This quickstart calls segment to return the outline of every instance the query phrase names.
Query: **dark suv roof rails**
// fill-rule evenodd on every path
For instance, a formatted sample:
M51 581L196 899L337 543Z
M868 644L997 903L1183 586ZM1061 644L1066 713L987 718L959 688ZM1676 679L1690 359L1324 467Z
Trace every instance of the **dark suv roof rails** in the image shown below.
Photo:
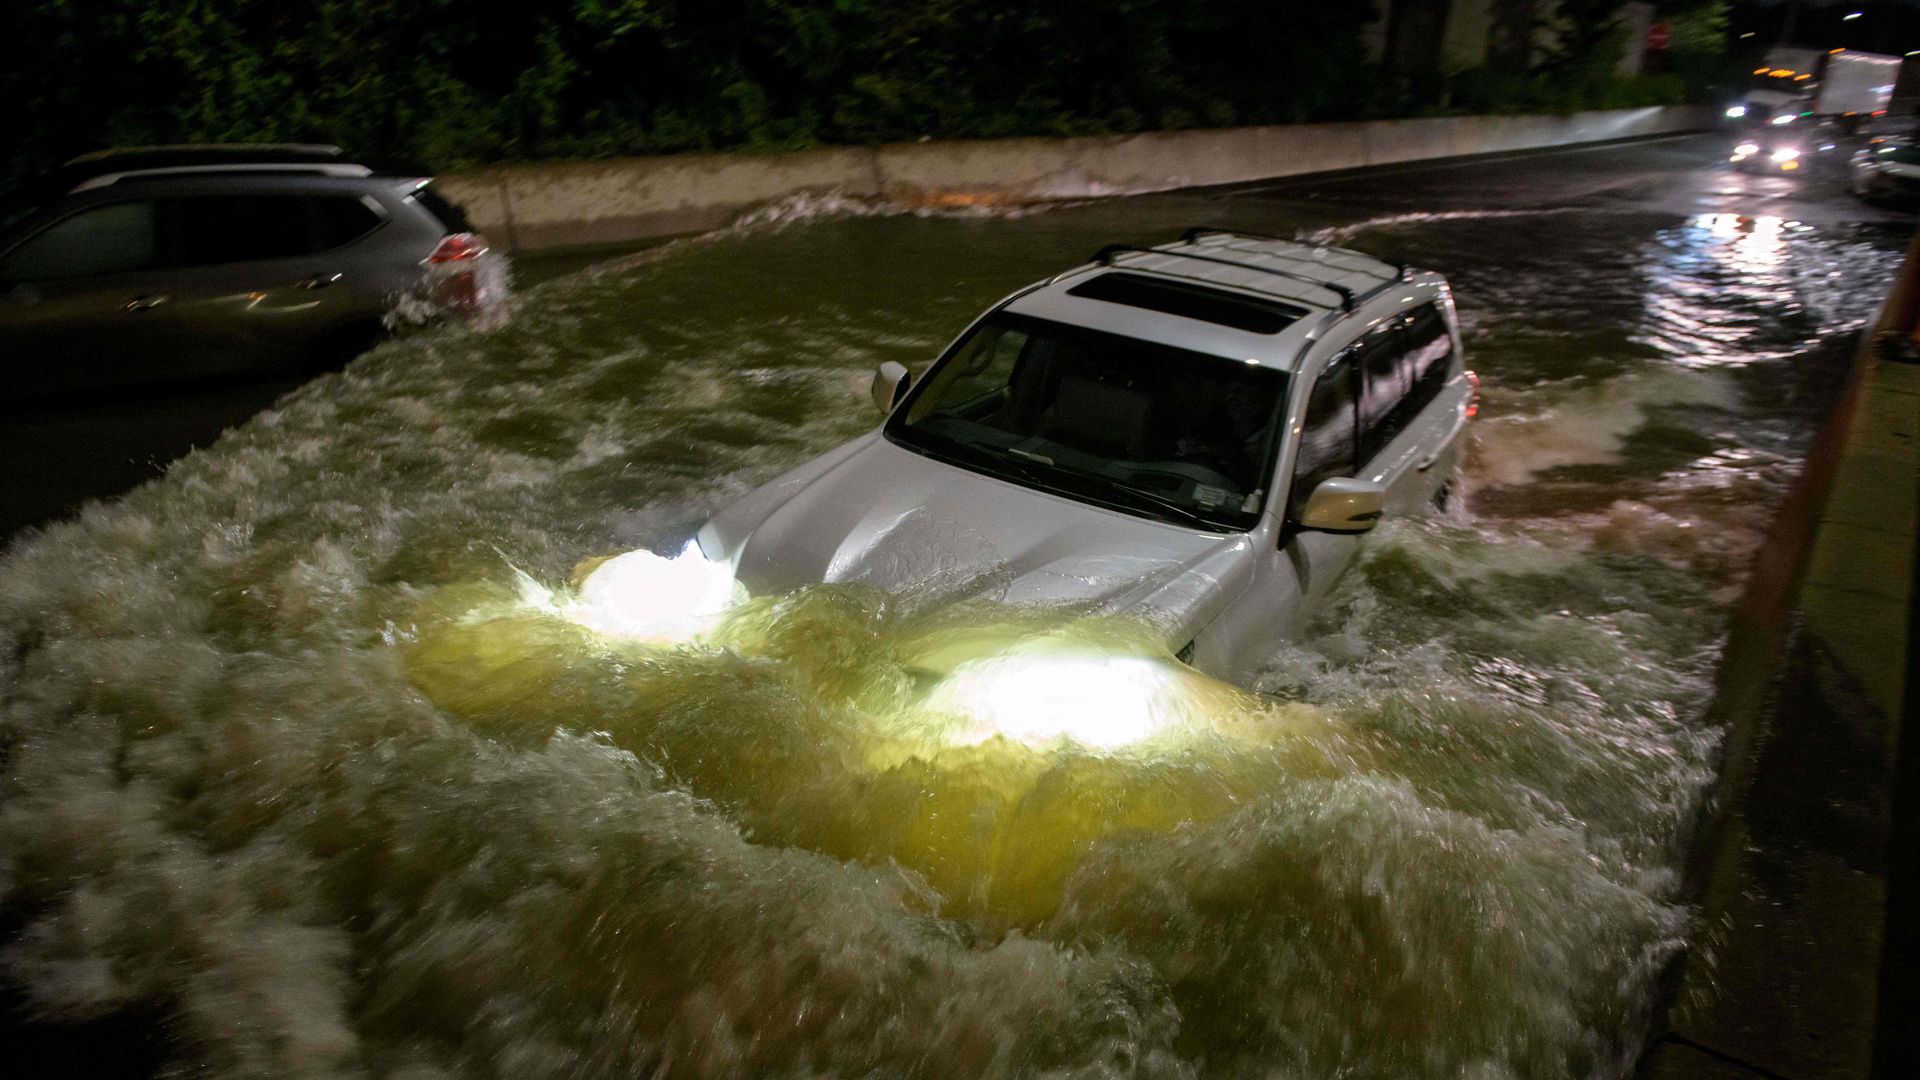
M209 143L205 144L164 144L111 148L80 154L62 164L72 166L99 163L114 163L115 159L132 157L188 163L216 158L261 161L303 161L322 162L341 158L346 151L332 144L302 143Z
M1340 305L1343 310L1352 311L1354 303L1354 292L1345 286L1281 269L1230 259L1182 251L1117 244L1101 248L1093 257L1093 261L1114 266L1116 257L1125 254L1147 254L1212 263L1286 278L1331 292L1340 297Z
M308 175L359 178L373 175L373 170L365 165L341 163L322 164L272 163L246 164L234 163L172 166L122 170L94 175L72 186L68 193L76 193L110 186L125 181L240 174L256 175Z
M368 163L357 162L336 146L317 144L195 144L113 148L80 155L29 183L22 190L27 202L42 203L65 194L108 186L126 180L223 173L286 173L360 177L374 174L378 169Z
M1183 242L1192 243L1207 235L1221 235L1277 242L1309 247L1317 247L1352 255L1392 266L1403 275L1409 270L1406 265L1349 248L1325 244L1312 244L1293 238L1246 230L1217 227L1198 226L1187 229L1180 237Z

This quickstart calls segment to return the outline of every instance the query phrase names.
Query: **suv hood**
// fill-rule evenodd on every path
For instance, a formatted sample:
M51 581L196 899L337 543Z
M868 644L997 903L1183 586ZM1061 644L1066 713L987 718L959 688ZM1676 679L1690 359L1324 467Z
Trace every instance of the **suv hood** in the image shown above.
M822 581L874 584L914 602L944 602L973 597L1012 602L1074 603L1099 612L1138 612L1156 617L1179 646L1245 587L1250 571L1250 542L1244 534L1212 534L1095 507L939 462L891 444L875 433L794 470L715 515L700 536L710 558L731 560L738 578L754 593L781 592Z

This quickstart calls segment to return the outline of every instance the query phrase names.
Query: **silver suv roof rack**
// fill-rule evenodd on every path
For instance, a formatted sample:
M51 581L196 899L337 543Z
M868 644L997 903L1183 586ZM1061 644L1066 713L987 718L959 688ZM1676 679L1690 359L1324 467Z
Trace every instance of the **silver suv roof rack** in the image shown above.
M204 143L200 144L161 144L111 148L85 153L69 159L64 165L78 165L108 161L116 157L158 155L177 155L183 158L201 155L268 155L334 158L343 156L345 151L337 145L312 143Z
M1328 244L1315 244L1293 238L1246 230L1217 227L1198 226L1187 229L1180 237L1181 241L1191 244L1208 235L1218 235L1273 242L1336 252L1391 266L1403 277L1408 269L1405 265L1349 248Z
M372 175L373 170L367 166L355 164L299 163L273 163L184 165L106 173L91 177L70 188L69 194L102 188L127 180L182 176L237 174L292 174L358 178Z
M1339 297L1339 306L1346 311L1353 310L1355 295L1352 290L1342 285L1281 269L1242 261L1183 251L1115 244L1101 248L1093 257L1093 261L1112 266L1120 256L1131 254L1147 254L1212 263L1282 277L1328 291Z
M1118 257L1131 254L1154 255L1212 263L1289 279L1330 292L1339 297L1339 310L1351 313L1359 301L1368 299L1408 277L1411 272L1409 267L1357 251L1332 245L1311 244L1294 239L1259 233L1211 227L1195 227L1186 230L1174 244L1197 246L1200 239L1211 234L1284 244L1296 248L1330 251L1368 261L1392 271L1384 274L1361 267L1343 267L1338 269L1373 279L1373 284L1358 294L1349 286L1310 275L1268 265L1179 249L1174 246L1148 247L1120 244L1104 246L1093 257L1094 264L1116 266ZM1296 262L1307 261L1295 257L1264 253Z

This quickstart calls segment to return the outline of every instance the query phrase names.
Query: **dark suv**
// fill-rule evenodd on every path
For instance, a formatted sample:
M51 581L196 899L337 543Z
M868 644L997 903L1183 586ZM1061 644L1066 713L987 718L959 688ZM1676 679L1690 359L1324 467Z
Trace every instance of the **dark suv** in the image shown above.
M384 169L352 160L332 146L184 146L111 151L79 158L40 178L10 201L0 219L0 401L249 370L283 370L339 360L368 346L383 330L389 313L410 299L462 311L488 306L505 294L505 265L454 206L430 191L431 177L409 169Z

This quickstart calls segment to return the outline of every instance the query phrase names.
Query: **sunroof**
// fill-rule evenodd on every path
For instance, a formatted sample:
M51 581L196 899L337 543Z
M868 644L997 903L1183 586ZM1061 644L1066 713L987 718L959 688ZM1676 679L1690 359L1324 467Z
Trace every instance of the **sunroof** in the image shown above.
M1306 314L1303 309L1286 304L1177 281L1122 272L1108 272L1071 287L1067 295L1130 306L1175 315L1258 334L1276 334Z

